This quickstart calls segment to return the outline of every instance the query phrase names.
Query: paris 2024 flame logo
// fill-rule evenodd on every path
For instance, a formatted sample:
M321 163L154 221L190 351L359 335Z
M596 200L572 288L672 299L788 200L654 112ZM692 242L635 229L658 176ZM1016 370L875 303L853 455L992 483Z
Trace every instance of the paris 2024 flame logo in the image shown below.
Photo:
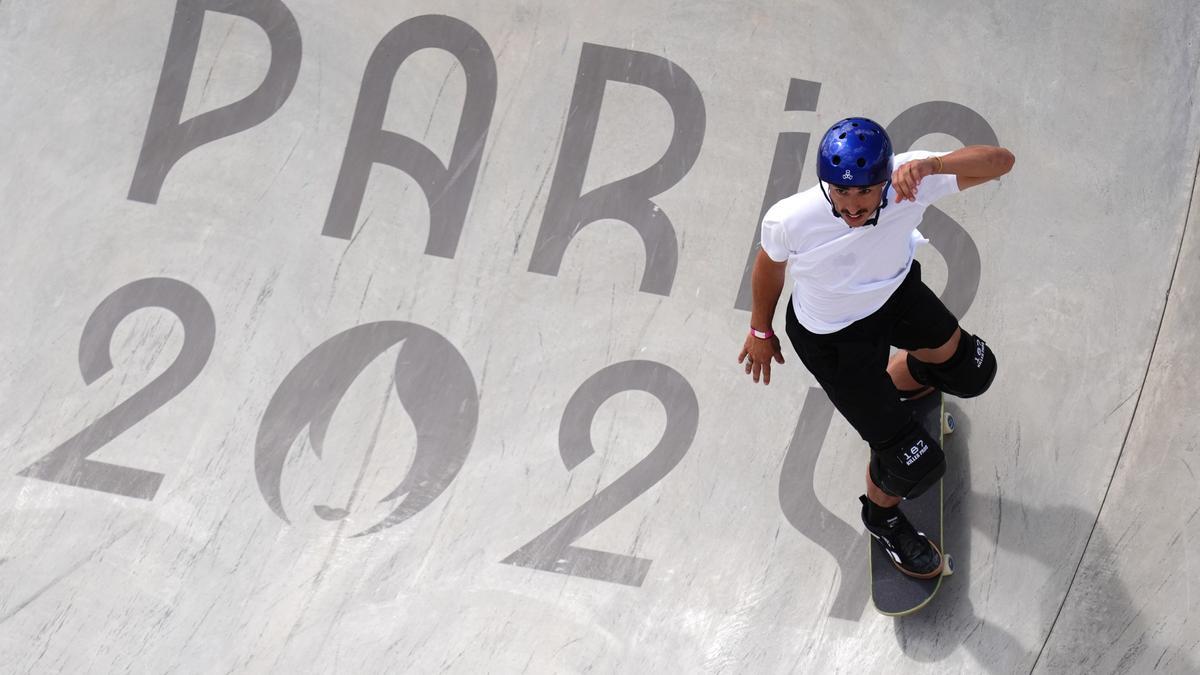
M404 480L381 500L397 502L385 519L353 536L370 535L403 522L431 504L453 481L470 452L478 422L479 398L470 367L451 343L434 331L410 322L388 321L357 326L334 336L306 356L288 374L268 404L256 439L255 472L261 493L272 510L286 522L291 522L284 508L281 485L288 456L306 427L312 451L319 459L324 451L326 437L332 417L352 384L372 361L402 342L394 370L394 390L415 427L417 440L414 459ZM349 514L344 510L318 506L315 511L325 519L340 519Z

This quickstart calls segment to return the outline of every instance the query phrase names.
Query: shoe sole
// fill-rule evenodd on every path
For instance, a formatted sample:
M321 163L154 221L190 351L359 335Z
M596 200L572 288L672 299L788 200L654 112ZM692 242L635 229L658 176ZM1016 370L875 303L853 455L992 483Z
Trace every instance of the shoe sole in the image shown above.
M926 573L917 573L906 569L892 559L892 563L899 571L907 576L918 579L925 580L932 579L942 575L946 564L946 559L939 547L926 537L926 540L933 549L937 552L939 559L939 566L933 571Z

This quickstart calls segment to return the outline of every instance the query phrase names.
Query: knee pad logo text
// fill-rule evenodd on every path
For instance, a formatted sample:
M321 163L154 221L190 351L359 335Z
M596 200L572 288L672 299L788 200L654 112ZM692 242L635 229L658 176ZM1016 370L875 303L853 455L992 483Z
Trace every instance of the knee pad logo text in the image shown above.
M922 457L928 451L928 446L924 440L918 440L914 445L905 452L902 458L906 466L910 466Z

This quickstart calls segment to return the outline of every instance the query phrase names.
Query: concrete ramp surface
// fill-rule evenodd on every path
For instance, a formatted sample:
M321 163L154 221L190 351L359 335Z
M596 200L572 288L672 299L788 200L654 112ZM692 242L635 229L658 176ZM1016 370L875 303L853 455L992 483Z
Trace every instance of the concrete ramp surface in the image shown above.
M0 403L0 655L11 673L1100 673L1200 673L1200 416L1200 250L1196 185L1200 140L1200 5L1190 1L1061 3L533 2L237 0L46 2L0 1ZM866 538L857 511L867 450L789 348L769 387L753 384L735 362L749 323L749 268L765 208L815 181L815 140L845 115L866 115L886 125L898 151L993 143L1013 150L1017 165L1004 179L943 200L925 214L924 278L968 328L996 350L1001 372L986 397L948 401L961 425L947 443L946 547L958 564L929 608L901 620L879 615L870 604Z

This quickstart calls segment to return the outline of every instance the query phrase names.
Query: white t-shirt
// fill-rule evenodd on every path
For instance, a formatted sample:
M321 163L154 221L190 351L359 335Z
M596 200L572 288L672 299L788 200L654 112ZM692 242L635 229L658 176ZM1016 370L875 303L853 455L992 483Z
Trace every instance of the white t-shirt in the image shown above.
M769 209L762 222L761 247L773 261L788 263L787 269L794 282L792 301L798 321L811 332L819 334L833 333L873 313L884 305L909 272L917 247L928 242L917 230L926 208L941 197L958 191L957 176L950 174L935 174L923 178L917 188L917 201L897 202L894 189L888 189L888 206L881 211L877 225L851 228L841 219L836 217L818 185L782 200ZM909 161L947 154L922 151L913 151L892 156L891 171Z

